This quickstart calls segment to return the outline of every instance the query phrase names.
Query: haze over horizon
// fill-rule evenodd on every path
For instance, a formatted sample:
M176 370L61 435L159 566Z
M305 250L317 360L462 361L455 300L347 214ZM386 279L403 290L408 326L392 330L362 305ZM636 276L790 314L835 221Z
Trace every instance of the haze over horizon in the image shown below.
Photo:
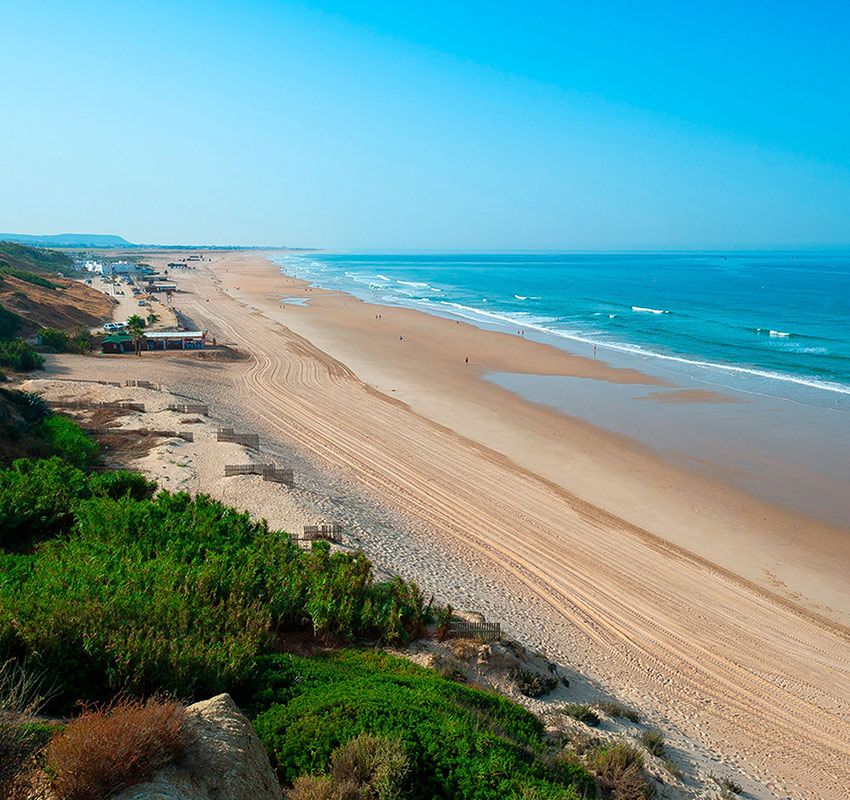
M34 235L78 230L121 235L133 242L311 246L350 250L580 250L844 247L850 245L850 68L845 56L850 7L828 2L743 8L730 2L699 9L658 2L639 7L618 2L592 9L575 4L432 4L422 10L382 2L345 3L322 0L306 3L187 4L121 8L104 3L5 4L0 92L10 121L0 132L6 190L0 200L0 228Z

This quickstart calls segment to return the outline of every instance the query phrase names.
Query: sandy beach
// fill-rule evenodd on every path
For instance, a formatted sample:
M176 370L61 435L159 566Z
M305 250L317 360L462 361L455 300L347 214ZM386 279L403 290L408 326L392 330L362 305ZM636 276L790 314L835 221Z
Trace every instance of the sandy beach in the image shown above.
M637 443L518 397L485 378L491 371L589 377L614 384L652 384L662 390L664 381L530 341L405 309L372 306L343 294L312 289L255 253L207 252L195 271L173 275L180 287L173 306L221 342L233 343L249 358L233 362L151 353L113 358L58 357L49 364L53 377L145 378L216 405L226 421L259 432L271 450L307 477L321 472L337 495L326 497L329 514L357 498L375 521L386 508L384 524L361 529L357 543L382 566L405 575L457 606L483 610L517 638L543 650L613 694L632 703L670 732L673 749L742 776L753 796L817 798L850 797L850 532L768 504L718 480L671 466ZM723 402L721 397L680 393L646 402ZM149 263L166 263L170 253L146 254Z

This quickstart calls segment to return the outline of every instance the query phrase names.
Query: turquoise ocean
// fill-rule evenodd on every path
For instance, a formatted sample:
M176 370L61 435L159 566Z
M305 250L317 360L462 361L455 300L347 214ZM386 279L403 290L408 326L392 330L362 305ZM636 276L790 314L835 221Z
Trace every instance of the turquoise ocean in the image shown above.
M287 255L278 259L287 273L309 280L316 286L346 291L367 301L411 307L557 343L583 354L592 344L613 356L617 352L716 372L718 384L779 394L803 392L810 399L819 396L824 403L850 393L850 252L697 252L621 254L321 254Z

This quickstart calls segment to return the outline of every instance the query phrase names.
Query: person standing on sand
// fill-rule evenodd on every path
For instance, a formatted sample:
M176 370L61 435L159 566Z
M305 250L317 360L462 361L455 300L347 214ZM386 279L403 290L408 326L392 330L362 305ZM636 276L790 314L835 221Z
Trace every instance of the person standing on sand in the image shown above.
M468 355L465 359L465 363L468 364L469 362L469 360Z

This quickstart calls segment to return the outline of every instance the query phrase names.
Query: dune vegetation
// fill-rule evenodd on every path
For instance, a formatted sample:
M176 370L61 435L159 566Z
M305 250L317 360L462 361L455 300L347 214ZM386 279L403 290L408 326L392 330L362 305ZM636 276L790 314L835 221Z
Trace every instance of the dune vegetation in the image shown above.
M118 695L133 703L153 697L200 698L226 690L249 710L281 780L296 797L578 798L593 795L593 781L582 767L560 758L533 715L502 697L467 687L381 651L383 643L403 643L421 634L433 615L417 585L400 579L377 581L371 563L360 553L334 552L323 541L306 550L297 546L288 535L208 497L162 491L138 473L97 471L98 446L69 419L52 413L35 397L4 389L0 411L6 468L0 469L0 660L50 686L46 712L73 715L76 704L109 703ZM30 755L59 762L73 751L72 725ZM298 656L285 652L286 636L306 636L324 649L320 655Z

